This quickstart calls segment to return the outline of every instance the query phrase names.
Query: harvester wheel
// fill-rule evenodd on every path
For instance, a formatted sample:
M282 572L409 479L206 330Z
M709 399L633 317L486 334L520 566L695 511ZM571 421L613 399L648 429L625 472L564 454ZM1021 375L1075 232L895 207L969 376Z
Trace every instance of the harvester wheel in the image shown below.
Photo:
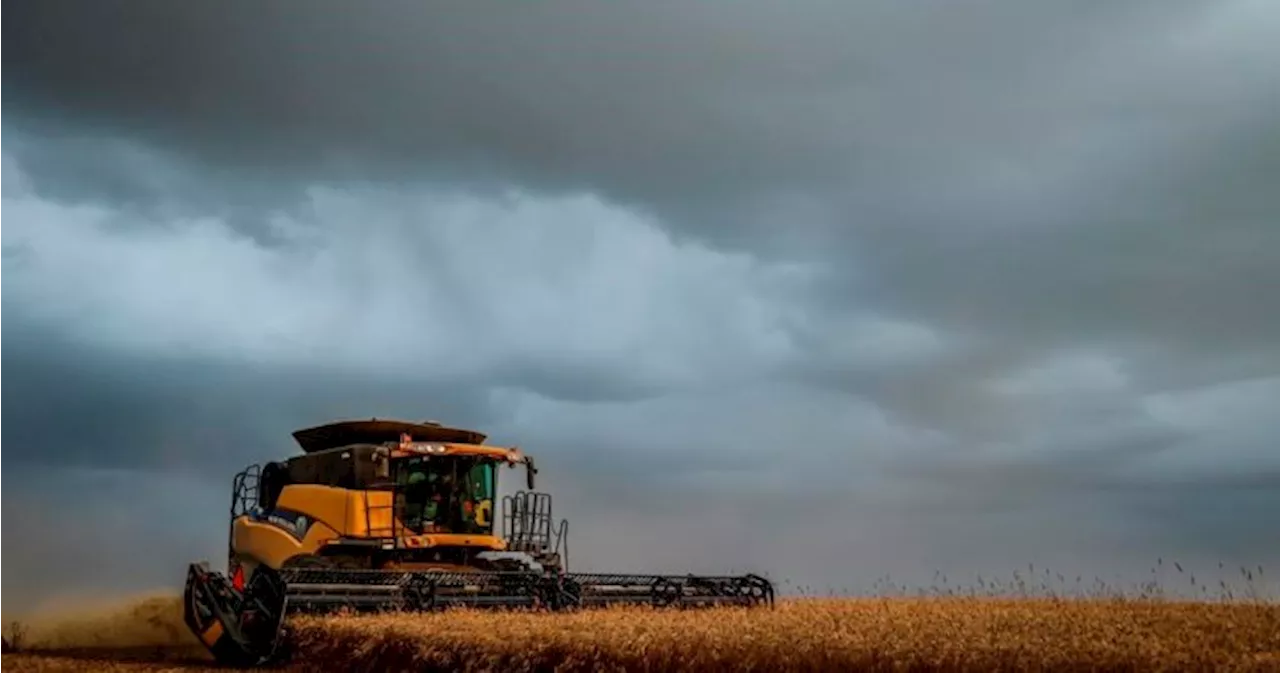
M436 605L436 597L434 583L427 577L423 575L415 575L403 588L407 608L412 611L419 611L423 612L435 610Z
M667 607L680 604L683 593L683 589L670 579L663 577L659 577L652 585L652 592L651 603L656 607Z
M572 578L558 577L549 581L544 592L546 596L545 602L552 611L572 610L581 606L582 600L582 586Z
M738 590L741 595L749 596L755 602L768 605L773 607L775 598L772 584L764 578L753 574L740 578Z

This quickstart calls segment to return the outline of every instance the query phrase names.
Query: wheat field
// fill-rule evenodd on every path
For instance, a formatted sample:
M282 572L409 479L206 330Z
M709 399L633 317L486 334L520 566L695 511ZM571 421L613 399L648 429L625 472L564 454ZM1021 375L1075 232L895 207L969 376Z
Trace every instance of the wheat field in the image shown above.
M455 612L420 615L298 617L291 621L292 669L362 671L835 671L1280 671L1280 604L1256 602L1179 602L1143 599L1020 599L939 597L927 598L787 599L771 610L722 609L678 611L624 608L566 614ZM4 655L4 664L12 671L107 671L215 670L183 626L177 599L153 597L115 610L29 624L19 635L22 653Z

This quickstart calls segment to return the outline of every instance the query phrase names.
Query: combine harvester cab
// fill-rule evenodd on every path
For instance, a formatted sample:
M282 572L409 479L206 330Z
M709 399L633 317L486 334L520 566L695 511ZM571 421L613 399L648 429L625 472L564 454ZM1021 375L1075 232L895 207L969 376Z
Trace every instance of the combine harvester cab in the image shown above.
M483 433L438 425L374 419L331 423L293 433L304 454L244 470L233 478L227 573L215 572L205 562L190 565L184 595L184 621L220 663L236 666L261 666L286 659L282 634L289 615L332 611L429 611L449 608L566 610L624 604L676 607L773 605L774 589L769 580L757 575L722 576L568 573L567 521L552 518L551 495L534 491L534 461L516 449L486 445ZM494 508L500 467L525 466L528 488L502 498L496 518Z

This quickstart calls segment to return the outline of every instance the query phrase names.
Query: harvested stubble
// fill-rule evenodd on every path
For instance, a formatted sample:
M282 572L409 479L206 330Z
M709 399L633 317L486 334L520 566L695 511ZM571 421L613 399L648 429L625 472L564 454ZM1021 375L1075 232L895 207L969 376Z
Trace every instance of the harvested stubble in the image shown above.
M1199 604L1145 601L948 599L847 599L782 601L773 611L725 610L670 612L636 608L554 615L462 612L421 616L309 617L292 622L298 663L306 667L324 666L352 670L531 671L654 671L703 670L778 671L1068 671L1091 670L1164 671L1231 670L1280 671L1280 606L1257 604Z

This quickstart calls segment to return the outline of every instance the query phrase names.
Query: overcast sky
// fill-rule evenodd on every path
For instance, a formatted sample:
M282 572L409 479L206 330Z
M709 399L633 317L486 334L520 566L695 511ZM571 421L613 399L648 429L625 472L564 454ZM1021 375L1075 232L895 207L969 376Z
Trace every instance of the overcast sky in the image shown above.
M10 2L4 35L3 204L3 443L8 446L5 608L21 607L74 591L179 586L188 560L223 560L230 478L244 464L293 454L290 431L336 418L382 416L466 424L537 455L558 514L569 518L575 570L752 570L820 589L866 590L881 576L927 586L939 570L958 582L1035 565L1121 583L1146 581L1159 558L1206 570L1280 565L1280 301L1280 6L1265 0L1101 2L514 3L285 3L61 2Z

